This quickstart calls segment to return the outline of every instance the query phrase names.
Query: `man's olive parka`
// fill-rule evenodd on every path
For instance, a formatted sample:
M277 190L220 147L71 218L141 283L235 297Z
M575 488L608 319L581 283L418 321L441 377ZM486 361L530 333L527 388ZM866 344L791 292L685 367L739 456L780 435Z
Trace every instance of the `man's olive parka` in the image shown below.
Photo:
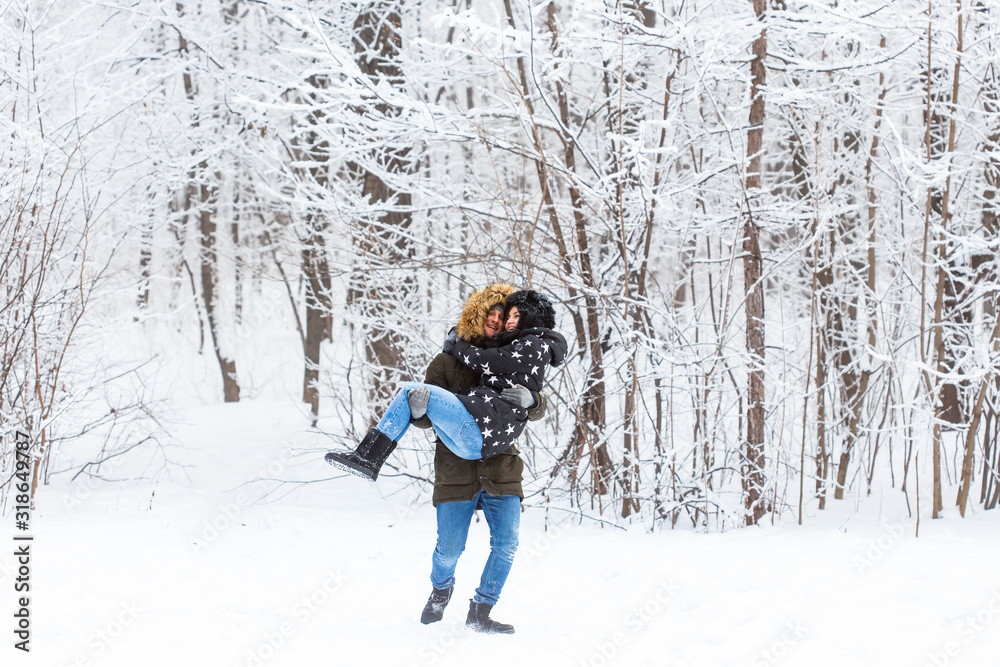
M469 501L475 499L482 489L492 496L516 495L523 500L522 479L524 464L515 445L501 454L482 460L465 460L452 453L438 437L436 441L435 464L435 482L432 500L434 505L455 501ZM466 301L457 329L459 337L475 345L483 345L483 325L490 307L505 300L515 289L510 285L499 283L477 291ZM442 352L433 359L426 372L424 382L463 395L479 383L480 373L463 365L453 355ZM528 411L528 421L541 419L545 410L545 401L541 395L535 394L536 406ZM431 421L426 416L413 424L420 428L431 428Z

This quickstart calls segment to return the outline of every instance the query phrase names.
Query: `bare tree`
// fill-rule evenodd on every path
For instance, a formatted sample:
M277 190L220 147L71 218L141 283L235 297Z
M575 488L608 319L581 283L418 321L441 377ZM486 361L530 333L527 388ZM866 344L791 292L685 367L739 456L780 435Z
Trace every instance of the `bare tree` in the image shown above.
M368 360L372 367L371 401L375 405L386 405L395 393L399 379L406 376L404 341L397 327L384 321L406 303L413 302L416 284L403 268L413 256L413 246L407 238L412 221L410 210L413 195L398 186L398 177L414 172L412 147L390 141L389 145L372 148L363 164L355 165L353 170L359 179L362 200L367 201L371 212L355 222L354 240L360 256L352 278L350 301L357 308L362 326L356 331L364 337ZM385 85L396 88L403 86L403 74L399 61L402 43L400 3L394 1L374 0L360 3L358 15L354 23L354 48L358 67L374 87ZM371 108L358 108L363 125L371 112L377 117L399 116L401 110L382 100L375 100ZM369 132L378 132L375 126L370 126Z
M764 375L765 367L764 296L762 277L762 255L760 239L759 202L762 179L763 126L765 118L764 91L766 77L767 33L765 25L753 42L751 66L751 102L747 140L747 154L749 162L745 178L746 207L743 226L743 258L746 323L746 343L749 356L746 425L746 442L743 466L743 490L747 524L756 524L766 511L763 495L765 486L764 471L765 404L766 398ZM766 0L751 0L756 18L763 23L766 6Z
M225 343L216 296L218 278L217 223L220 174L211 170L207 160L202 160L189 173L189 180L182 197L183 204L181 214L187 219L196 219L200 244L200 271L201 293L214 352L222 378L224 401L229 402L239 402L240 390L233 353ZM188 66L182 75L185 94L188 100L197 106L199 100L193 69ZM178 33L179 52L187 56L191 56L190 44L182 33ZM199 110L191 121L192 127L199 128L202 122ZM184 5L177 3L178 15L184 16Z

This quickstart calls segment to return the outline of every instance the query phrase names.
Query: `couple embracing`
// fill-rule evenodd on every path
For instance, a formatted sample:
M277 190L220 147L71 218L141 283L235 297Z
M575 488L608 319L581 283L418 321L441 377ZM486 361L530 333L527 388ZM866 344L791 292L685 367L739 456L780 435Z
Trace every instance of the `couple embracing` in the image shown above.
M420 618L424 624L440 621L454 589L457 560L464 550L474 510L481 508L491 531L491 550L465 624L478 632L513 634L513 627L489 618L509 573L518 542L523 463L514 444L529 420L540 419L546 405L541 393L547 367L560 365L567 355L567 341L555 329L555 313L551 300L535 290L516 290L509 284L497 283L474 292L465 304L458 324L426 371L425 382L406 385L395 397L379 423L369 431L353 452L328 452L325 460L341 469L374 481L386 459L411 425L436 431L434 504L437 516L437 541L432 560L431 581L433 589Z

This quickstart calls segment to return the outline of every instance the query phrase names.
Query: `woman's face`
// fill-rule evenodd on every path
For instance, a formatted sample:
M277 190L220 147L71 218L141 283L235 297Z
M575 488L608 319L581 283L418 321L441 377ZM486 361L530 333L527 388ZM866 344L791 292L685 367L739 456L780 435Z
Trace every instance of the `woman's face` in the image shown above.
M505 327L505 331L512 331L517 328L519 321L519 312L516 306L512 306L508 312Z

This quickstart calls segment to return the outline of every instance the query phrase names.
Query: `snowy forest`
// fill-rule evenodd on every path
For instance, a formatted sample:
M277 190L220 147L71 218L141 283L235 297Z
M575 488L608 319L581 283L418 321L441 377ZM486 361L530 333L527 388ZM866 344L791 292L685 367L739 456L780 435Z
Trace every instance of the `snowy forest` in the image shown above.
M497 279L552 294L571 358L546 378L547 413L522 438L527 499L619 525L723 528L784 520L873 492L899 495L914 518L994 509L1000 497L1000 298L997 257L1000 240L1000 0L618 0L288 0L158 1L16 0L0 5L0 401L4 512L10 509L16 431L30 435L32 478L38 487L56 475L100 478L106 461L141 460L148 476L169 475L174 467L170 425L160 417L181 367L201 366L205 401L228 404L270 394L292 398L317 431L356 442L404 381L420 381L471 291ZM431 492L433 446L415 437L402 443L388 470Z

